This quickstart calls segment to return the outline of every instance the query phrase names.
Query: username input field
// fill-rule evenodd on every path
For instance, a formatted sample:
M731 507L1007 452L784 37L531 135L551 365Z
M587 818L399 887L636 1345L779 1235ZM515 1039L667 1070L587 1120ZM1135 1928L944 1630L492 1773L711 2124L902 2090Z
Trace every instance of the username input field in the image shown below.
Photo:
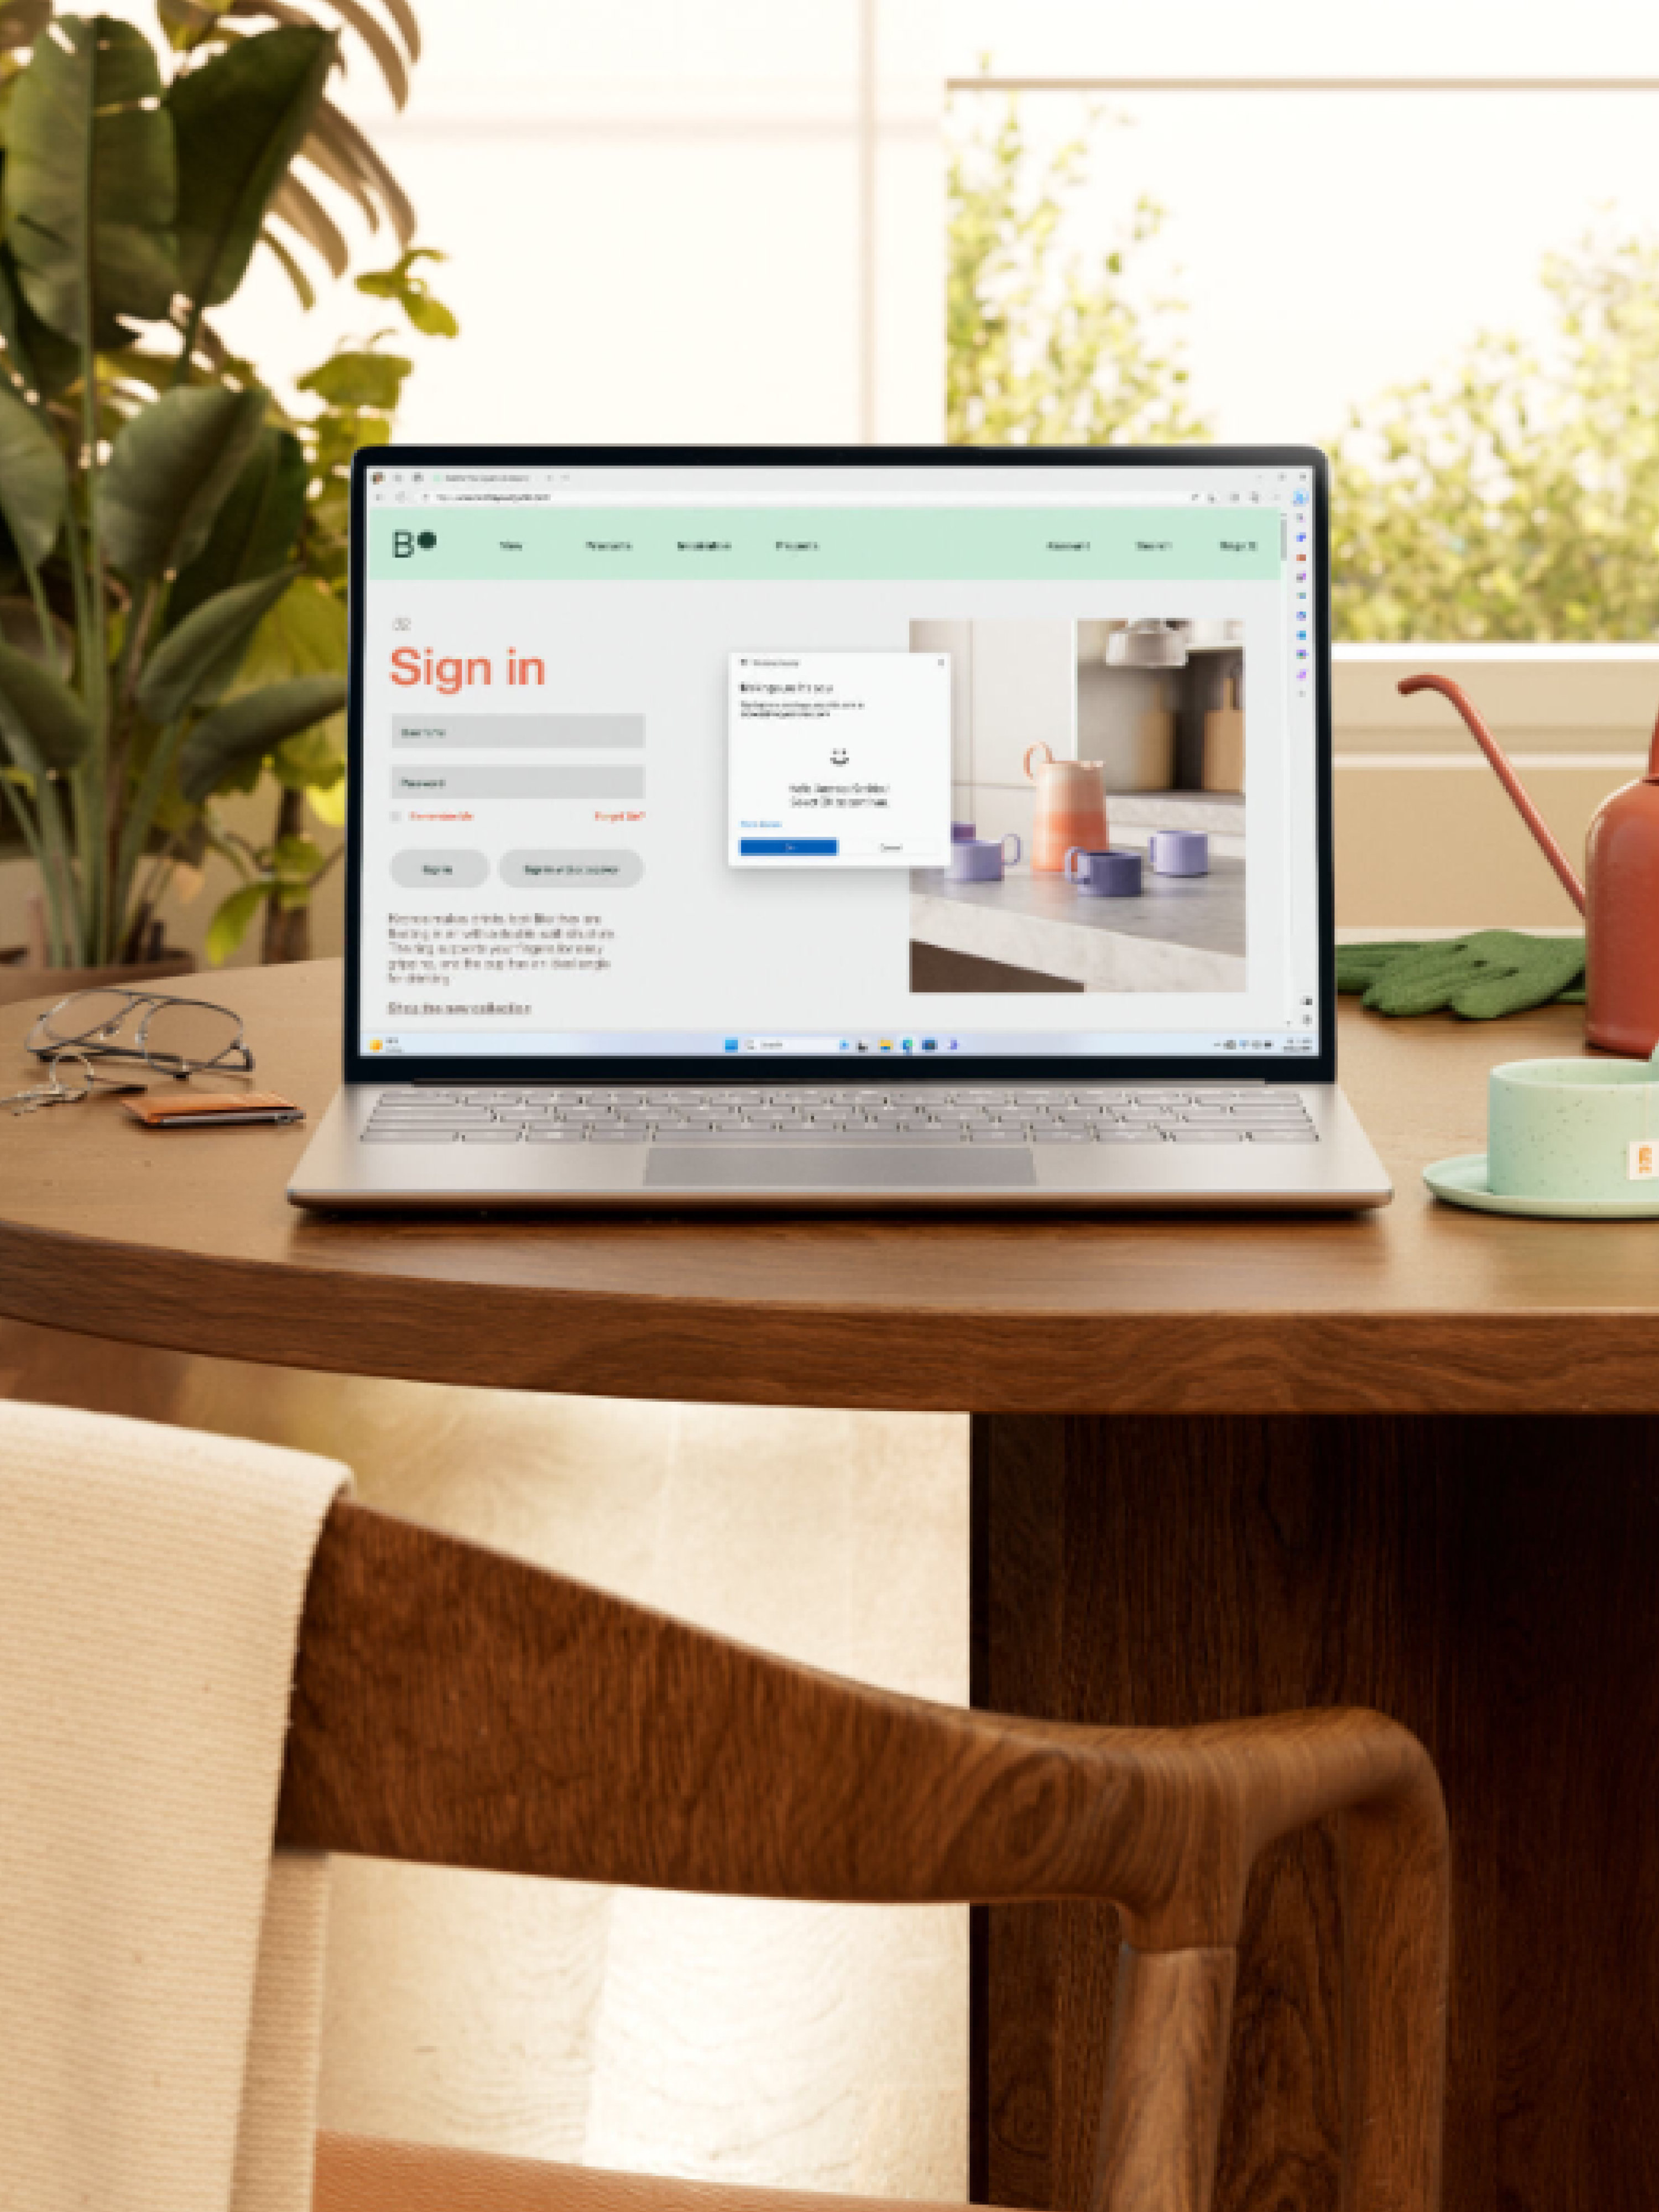
M645 744L646 721L641 714L399 714L390 718L392 747L406 750L446 748L532 748L638 749Z

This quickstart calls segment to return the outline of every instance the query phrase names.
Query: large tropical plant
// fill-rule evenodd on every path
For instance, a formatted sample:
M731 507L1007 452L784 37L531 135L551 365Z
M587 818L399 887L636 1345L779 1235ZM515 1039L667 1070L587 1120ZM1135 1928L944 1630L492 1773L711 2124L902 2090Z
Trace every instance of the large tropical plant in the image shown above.
M280 222L337 268L337 227L294 170L303 157L409 243L408 204L326 97L340 34L282 0L161 0L171 46L161 54L135 26L111 17L53 16L49 0L7 0L0 8L0 52L28 56L0 89L0 793L40 869L47 957L57 965L104 964L144 957L160 880L183 854L216 788L249 774L338 710L343 690L337 666L248 682L248 649L283 608L330 532L315 495L328 430L290 417L217 337L210 312L234 296L263 237L308 295L303 258L270 228ZM414 26L405 0L383 0L412 54ZM365 0L349 19L389 42ZM264 16L277 27L244 34L237 20ZM417 283L404 258L386 283Z

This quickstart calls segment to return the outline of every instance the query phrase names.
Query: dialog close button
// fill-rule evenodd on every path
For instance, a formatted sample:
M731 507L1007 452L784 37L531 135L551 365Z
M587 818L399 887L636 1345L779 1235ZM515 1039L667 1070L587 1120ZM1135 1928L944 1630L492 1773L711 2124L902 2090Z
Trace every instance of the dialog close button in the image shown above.
M509 884L527 888L559 885L597 889L623 889L637 884L643 874L642 859L637 853L625 849L577 851L513 851L503 856L499 865L501 879Z
M477 888L486 881L489 870L486 855L478 851L410 848L395 854L391 865L393 881L405 887L453 890Z

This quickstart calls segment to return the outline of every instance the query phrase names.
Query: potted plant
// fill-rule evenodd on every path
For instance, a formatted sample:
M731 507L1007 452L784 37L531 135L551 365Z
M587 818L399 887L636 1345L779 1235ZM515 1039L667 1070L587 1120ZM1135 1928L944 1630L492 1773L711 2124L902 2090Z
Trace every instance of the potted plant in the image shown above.
M413 216L378 158L325 96L339 38L287 6L276 27L241 36L217 5L161 0L170 70L138 28L111 17L53 16L49 0L12 0L0 7L0 48L30 48L0 93L0 806L33 860L39 888L38 965L14 974L14 996L189 966L161 945L155 909L173 870L198 862L216 837L212 797L300 747L284 790L338 781L335 759L305 761L305 746L343 703L343 624L307 619L307 603L337 605L329 575L339 524L319 495L355 436L325 394L322 417L298 424L219 340L208 317L237 291L262 237L275 248L308 304L311 283L276 222L342 269L341 234L294 169L302 155L396 226L407 249ZM418 319L424 289L409 254L374 280ZM415 51L407 0L386 0L388 12ZM270 876L305 878L304 866L273 850ZM365 9L383 64L389 35Z

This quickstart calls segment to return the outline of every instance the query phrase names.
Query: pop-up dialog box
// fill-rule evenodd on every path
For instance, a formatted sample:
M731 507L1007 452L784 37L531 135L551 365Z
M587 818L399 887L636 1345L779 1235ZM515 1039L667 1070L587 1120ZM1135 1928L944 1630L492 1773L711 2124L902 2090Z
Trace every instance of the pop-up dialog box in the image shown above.
M951 673L948 657L927 653L765 653L731 655L728 735L728 858L734 867L943 867L950 858L951 767Z

